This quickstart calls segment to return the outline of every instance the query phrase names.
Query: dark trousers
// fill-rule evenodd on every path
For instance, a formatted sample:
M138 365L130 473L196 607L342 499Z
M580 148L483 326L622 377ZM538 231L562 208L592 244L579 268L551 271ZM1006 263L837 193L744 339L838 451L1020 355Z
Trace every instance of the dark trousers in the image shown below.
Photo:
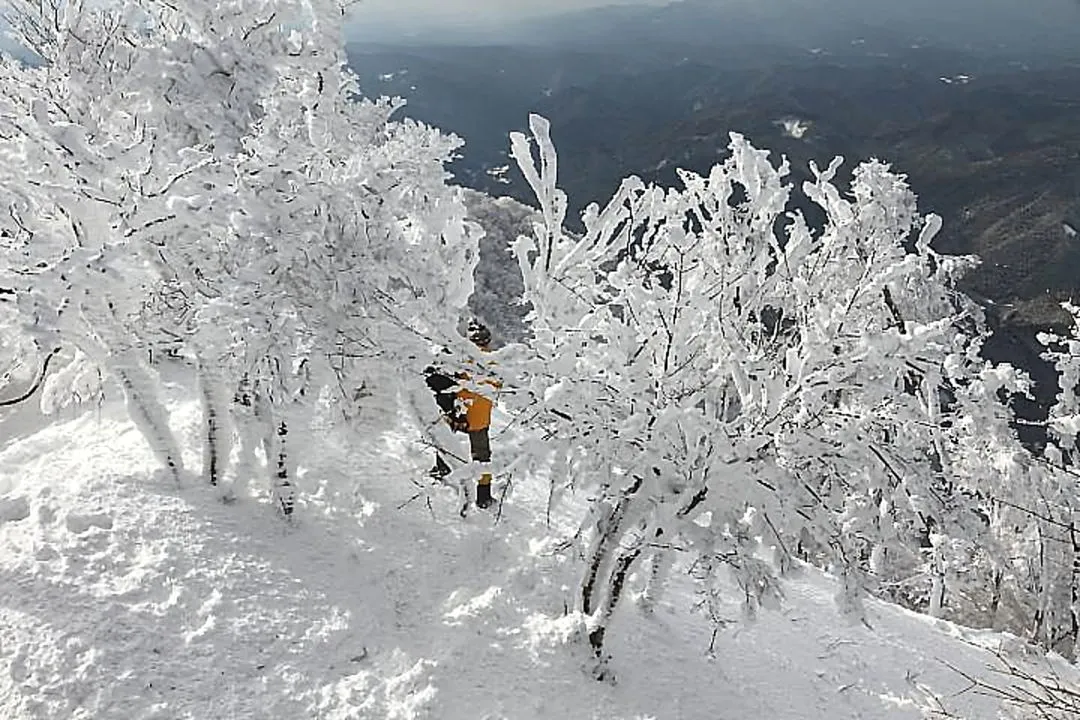
M480 430L469 431L471 458L475 463L489 463L491 459L490 441L488 429L484 428ZM491 492L492 474L485 469L477 480L476 493L476 503L478 507L485 508L491 505L493 501Z
M476 462L490 462L491 458L490 441L488 427L482 429L468 432L470 444L471 459Z
M471 459L475 462L489 463L491 459L490 439L488 428L468 432ZM434 473L441 475L449 475L452 470L438 452L436 453ZM484 475L481 481L486 477L489 484L491 475Z

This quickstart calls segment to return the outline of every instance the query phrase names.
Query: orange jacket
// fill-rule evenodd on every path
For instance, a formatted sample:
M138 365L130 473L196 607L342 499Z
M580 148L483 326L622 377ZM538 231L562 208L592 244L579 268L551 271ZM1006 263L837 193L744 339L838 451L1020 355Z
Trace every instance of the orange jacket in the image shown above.
M467 428L471 432L485 429L490 426L493 402L490 398L468 389L462 388L457 392L457 396L466 407ZM478 384L488 385L495 389L501 388L501 382L492 378L485 378L478 381ZM469 380L468 374L462 379Z

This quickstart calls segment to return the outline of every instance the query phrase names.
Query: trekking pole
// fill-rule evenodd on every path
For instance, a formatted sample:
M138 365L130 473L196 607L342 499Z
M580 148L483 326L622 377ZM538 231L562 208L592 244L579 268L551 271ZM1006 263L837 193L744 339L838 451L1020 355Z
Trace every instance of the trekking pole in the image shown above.
M499 523L501 519L503 510L503 506L507 496L511 489L513 482L513 474L511 473L508 477L507 481L500 494L498 506L496 515L495 524Z
M533 402L514 415L510 422L495 435L497 437L502 435L511 429L528 412L538 403L534 400ZM533 419L545 413L549 413L561 419L569 422L573 422L573 417L566 413L552 408L542 408L533 412L529 419Z
M456 453L453 452L442 447L435 442L421 436L420 440L422 444L441 453L443 453L452 458L464 464L469 464L469 462Z

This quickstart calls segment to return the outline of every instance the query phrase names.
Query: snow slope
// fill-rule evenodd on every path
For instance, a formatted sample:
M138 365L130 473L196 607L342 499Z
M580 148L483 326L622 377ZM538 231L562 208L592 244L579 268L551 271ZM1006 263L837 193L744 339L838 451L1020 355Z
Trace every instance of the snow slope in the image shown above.
M944 662L978 673L992 658L978 646L997 646L1008 639L929 620L882 604L870 603L867 627L837 614L831 579L810 571L789 585L786 605L751 624L733 623L717 635L715 653L709 655L710 626L694 612L690 582L679 574L651 614L627 603L617 619L612 646L615 683L600 683L586 675L579 617L563 613L576 568L569 559L550 551L556 540L543 521L544 489L520 477L498 520L486 513L457 520L454 493L441 488L402 507L418 490L412 480L431 460L412 443L416 428L405 422L385 432L387 409L368 417L367 443L311 439L300 486L304 494L295 526L286 526L253 497L226 506L194 476L179 486L157 470L149 449L116 406L22 434L0 415L0 468L0 717L7 719L251 719L442 718L453 720L559 718L828 720L918 718L919 685L950 696L965 684ZM948 704L972 718L995 718L999 709L987 698L961 694ZM172 422L193 449L199 411L193 403L177 400ZM729 617L740 618L734 597Z

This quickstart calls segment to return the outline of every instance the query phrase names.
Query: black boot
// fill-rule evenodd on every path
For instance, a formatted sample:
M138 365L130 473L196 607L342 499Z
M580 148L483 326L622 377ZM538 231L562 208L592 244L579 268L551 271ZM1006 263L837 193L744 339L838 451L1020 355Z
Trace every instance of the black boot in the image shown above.
M441 479L445 477L451 473L451 469L443 459L437 454L435 464L428 473L432 478Z
M491 492L491 483L488 483L477 484L476 505L478 508L485 509L491 506L494 501Z

